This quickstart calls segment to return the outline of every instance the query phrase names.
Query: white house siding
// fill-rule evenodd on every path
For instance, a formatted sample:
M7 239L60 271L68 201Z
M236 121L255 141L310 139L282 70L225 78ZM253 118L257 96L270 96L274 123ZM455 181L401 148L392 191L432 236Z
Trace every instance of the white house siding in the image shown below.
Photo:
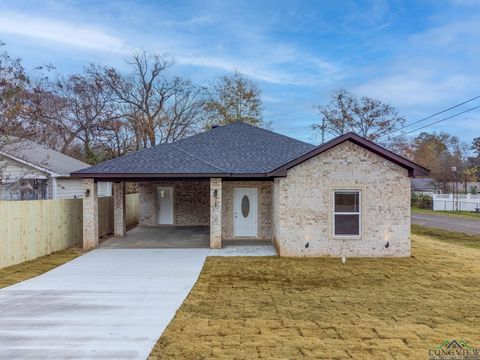
M0 200L19 200L22 198L19 181L22 179L26 179L33 180L38 179L43 181L48 179L49 174L41 171L35 168L9 158L1 157L0 160ZM48 181L47 186L48 188ZM48 189L47 194L48 196Z
M0 171L0 176L4 182L15 182L22 178L37 179L46 179L48 176L48 174L37 169L21 163L9 158L3 158L3 156L0 160L0 164L2 168Z
M62 178L56 178L56 198L60 199L83 198L83 183L82 179ZM98 196L112 196L111 186L111 182L98 182Z
M343 256L410 256L410 181L407 170L350 142L345 142L294 167L288 171L287 177L275 179L273 190L273 231L275 245L282 256L318 256L322 255ZM339 238L333 236L333 191L346 190L361 190L361 233L359 238Z

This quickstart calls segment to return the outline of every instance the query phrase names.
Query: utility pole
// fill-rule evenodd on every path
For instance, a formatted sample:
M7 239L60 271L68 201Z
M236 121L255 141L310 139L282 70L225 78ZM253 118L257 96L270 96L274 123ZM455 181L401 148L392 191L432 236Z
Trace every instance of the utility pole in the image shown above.
M453 177L454 175L453 197L452 201L454 205L454 211L458 211L458 185L457 168L456 166L452 166L451 171L452 169Z

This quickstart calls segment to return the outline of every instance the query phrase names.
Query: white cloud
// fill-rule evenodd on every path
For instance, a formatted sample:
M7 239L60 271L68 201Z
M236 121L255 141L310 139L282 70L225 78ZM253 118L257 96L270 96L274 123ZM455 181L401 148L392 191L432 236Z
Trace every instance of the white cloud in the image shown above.
M168 17L160 22L163 31L139 33L132 29L126 29L122 32L129 35L125 39L108 32L99 25L86 23L81 20L71 22L57 18L36 16L12 11L0 13L0 34L11 34L37 40L47 47L59 45L116 54L124 56L129 55L134 48L129 44L135 44L148 50L157 49L174 57L179 64L218 70L228 72L237 70L258 81L274 84L287 85L320 85L338 80L341 74L336 65L320 57L301 50L290 44L274 41L264 35L264 29L258 29L246 40L244 28L238 29L234 26L230 29L231 33L214 38L208 46L198 47L205 35L197 30L212 23L216 20L210 16L201 15L180 21ZM231 49L230 42L235 43L235 47Z
M480 23L466 19L460 22L452 22L439 26L432 27L422 32L413 35L400 50L399 55L388 64L388 69L382 76L378 76L354 88L358 93L380 98L396 106L414 107L423 106L434 106L441 108L443 103L447 105L468 97L478 89L477 85L480 79L477 69L479 51L476 40L480 34Z
M78 24L46 18L35 17L12 12L8 14L4 12L0 14L0 33L17 35L39 39L46 41L60 43L70 46L88 49L119 53L127 53L128 51L123 40L115 36L109 34L96 27L82 24Z
M228 57L221 54L217 56L203 55L204 51L199 50L194 53L186 53L181 50L172 52L179 64L205 67L218 69L229 72L234 71L239 71L256 80L274 84L295 85L316 85L334 81L339 79L341 74L336 65L314 56L280 46L279 49L266 51L260 48L253 48L249 50L250 55L242 57Z

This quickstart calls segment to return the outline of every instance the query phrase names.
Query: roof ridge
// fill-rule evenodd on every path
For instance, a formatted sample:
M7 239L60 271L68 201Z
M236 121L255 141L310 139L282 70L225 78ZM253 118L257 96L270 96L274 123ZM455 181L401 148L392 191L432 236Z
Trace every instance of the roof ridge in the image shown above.
M183 152L188 155L204 163L205 164L215 168L222 171L226 173L229 173L229 171L213 164L193 154L188 151L176 146L176 145L175 141L174 143L170 143L172 147Z
M236 124L240 124L249 126L262 131L265 132L272 134L276 136L282 137L286 139L295 141L296 142L315 147L318 146L295 138L270 130L259 126L253 125L239 120L235 122L227 125L225 126Z

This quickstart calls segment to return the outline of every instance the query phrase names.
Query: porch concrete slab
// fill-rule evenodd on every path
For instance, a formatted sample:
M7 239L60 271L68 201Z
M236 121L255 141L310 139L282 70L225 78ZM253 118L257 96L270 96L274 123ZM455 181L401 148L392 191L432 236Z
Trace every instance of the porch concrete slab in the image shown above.
M210 249L97 249L40 276L0 290L0 359L142 359L146 359L153 346L168 324L196 281Z
M232 246L227 245L220 249L210 249L207 256L277 256L277 253L273 245L257 245L253 243L250 245L242 245L244 246L230 245Z
M127 249L163 248L209 248L210 241L209 226L140 226L128 231L125 237L113 237L101 243L98 248L123 248Z

